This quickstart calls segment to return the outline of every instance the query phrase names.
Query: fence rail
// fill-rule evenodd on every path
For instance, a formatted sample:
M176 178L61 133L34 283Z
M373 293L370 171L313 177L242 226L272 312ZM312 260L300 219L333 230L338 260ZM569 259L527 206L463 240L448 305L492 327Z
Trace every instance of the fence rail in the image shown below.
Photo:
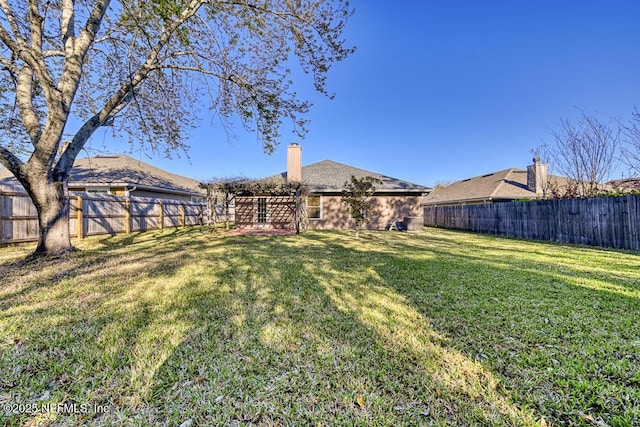
M94 235L126 233L200 224L203 216L204 206L198 203L183 202L175 200L147 198L125 197L97 194L69 195L70 207L70 236L81 238ZM27 194L15 191L0 191L0 244L7 244L37 241L39 232L36 208Z
M640 194L627 196L558 200L550 200L504 203L452 206L424 207L424 225L429 226L465 230L535 240L543 240L624 249L640 250Z

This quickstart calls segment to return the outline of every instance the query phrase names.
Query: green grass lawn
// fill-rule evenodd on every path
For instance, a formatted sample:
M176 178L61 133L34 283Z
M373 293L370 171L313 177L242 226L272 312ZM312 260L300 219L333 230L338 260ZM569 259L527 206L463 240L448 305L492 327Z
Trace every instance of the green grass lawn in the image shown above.
M506 239L433 229L416 234L392 232L367 232L357 241L351 232L308 232L301 235L253 237L203 233L196 228L122 236L92 238L76 242L81 251L61 259L20 262L33 248L1 248L0 258L0 425L238 425L285 426L544 425L625 426L640 425L640 255L632 253Z

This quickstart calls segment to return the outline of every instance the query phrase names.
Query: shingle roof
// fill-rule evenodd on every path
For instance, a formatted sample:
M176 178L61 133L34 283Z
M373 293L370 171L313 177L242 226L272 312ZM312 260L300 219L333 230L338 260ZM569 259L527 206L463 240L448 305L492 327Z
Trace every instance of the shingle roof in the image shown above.
M165 190L182 193L201 194L203 190L198 187L199 181L194 179L174 174L151 165L124 155L114 155L110 156L100 156L77 159L70 173L70 185L77 184L95 184L126 185Z
M431 205L453 203L499 201L542 197L543 194L534 192L528 189L527 182L527 171L515 168L507 169L461 180L434 191L425 198L425 205ZM549 183L562 188L567 185L568 178L548 174Z
M70 173L69 183L70 187L91 185L136 186L140 189L151 189L181 194L202 195L203 190L198 187L199 181L172 173L124 155L112 155L110 156L100 156L77 159ZM4 183L9 186L19 185L7 169L0 167L0 184Z
M16 180L9 170L0 165L0 190L12 192L23 192L24 190L20 183Z
M615 191L627 192L636 191L640 191L640 178L625 178L621 179L617 179L607 182L607 185L611 187Z
M366 176L372 176L381 180L382 184L376 186L378 192L394 192L401 193L405 192L420 193L425 193L431 191L431 188L395 178L329 160L325 160L302 167L302 179L309 187L310 191L318 193L327 192L340 192L344 187L345 182L349 181L352 175L358 178L362 178ZM265 178L264 180L285 181L287 176L286 172L285 172Z

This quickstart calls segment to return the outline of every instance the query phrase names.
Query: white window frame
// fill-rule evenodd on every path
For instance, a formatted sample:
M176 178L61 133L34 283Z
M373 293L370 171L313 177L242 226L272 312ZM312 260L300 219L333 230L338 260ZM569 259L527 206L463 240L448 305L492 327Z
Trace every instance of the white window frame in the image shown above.
M309 195L311 196L307 196L306 200L307 216L309 220L322 220L323 216L323 210L322 195ZM309 214L309 210L310 206L312 208L319 208L319 216L317 217L311 217ZM318 206L313 205L309 205L309 198L311 197L318 198L319 204Z
M269 198L267 197L257 197L256 200L256 208L255 213L256 211L255 223L258 224L268 224L269 222ZM264 215L264 221L260 221L260 217L261 213L260 210L260 206L261 200L264 200L264 208L265 206Z

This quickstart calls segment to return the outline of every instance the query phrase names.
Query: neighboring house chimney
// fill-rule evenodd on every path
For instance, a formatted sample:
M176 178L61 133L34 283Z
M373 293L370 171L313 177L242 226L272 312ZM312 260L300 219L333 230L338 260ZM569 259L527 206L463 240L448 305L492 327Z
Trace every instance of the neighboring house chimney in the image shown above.
M545 194L547 187L547 165L540 163L540 157L533 157L533 165L527 166L527 186L530 191L540 194Z
M287 147L287 181L292 182L302 182L302 175L301 154L302 150L301 146L296 143L293 143Z

